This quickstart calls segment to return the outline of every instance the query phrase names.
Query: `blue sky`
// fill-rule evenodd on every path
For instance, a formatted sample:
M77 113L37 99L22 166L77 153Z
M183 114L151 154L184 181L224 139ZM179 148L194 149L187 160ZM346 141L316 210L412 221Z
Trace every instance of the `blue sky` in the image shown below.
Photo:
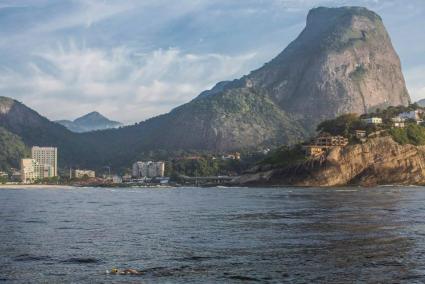
M381 15L392 39L393 44L401 59L408 89L413 100L425 98L425 1L421 0L205 0L124 0L116 1L86 0L62 1L50 0L0 0L0 95L16 98L51 119L71 119L91 111L96 110L115 120L132 123L166 112L174 107L190 100L219 81L237 78L260 66L280 52L303 30L308 9L319 6L366 6Z

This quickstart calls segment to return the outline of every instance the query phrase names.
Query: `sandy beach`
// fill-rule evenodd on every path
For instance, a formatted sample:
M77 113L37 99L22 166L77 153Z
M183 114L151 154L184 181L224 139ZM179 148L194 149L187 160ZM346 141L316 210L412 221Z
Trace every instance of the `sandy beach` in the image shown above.
M75 188L77 187L66 185L52 185L34 184L1 184L0 187L0 189L67 189Z

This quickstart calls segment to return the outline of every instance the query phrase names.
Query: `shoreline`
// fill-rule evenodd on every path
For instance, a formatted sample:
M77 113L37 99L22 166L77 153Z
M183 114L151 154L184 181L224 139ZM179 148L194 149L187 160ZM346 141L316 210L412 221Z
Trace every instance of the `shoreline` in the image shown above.
M0 190L3 189L55 189L72 188L76 188L76 186L68 185L54 185L34 184L0 184Z
M358 188L366 189L384 187L424 187L424 185L410 184L411 185L403 184L384 184L372 186L350 185L328 186L308 186L292 185L288 185L254 184L246 185L228 185L206 186L196 186L199 188L309 188L332 189L345 188L354 189L352 188L360 189ZM0 184L0 190L5 189L46 189L50 190L61 189L94 188L105 188L105 186L83 186L69 185L29 184ZM184 187L197 187L195 186L131 186L133 187L125 186L121 187L117 186L113 186L109 188L139 188L160 189L164 189Z

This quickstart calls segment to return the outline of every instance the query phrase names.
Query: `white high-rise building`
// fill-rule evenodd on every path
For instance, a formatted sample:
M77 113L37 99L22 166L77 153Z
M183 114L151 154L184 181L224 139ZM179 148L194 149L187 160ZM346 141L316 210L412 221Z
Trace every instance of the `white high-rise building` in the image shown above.
M145 177L149 178L158 177L162 177L164 176L165 168L165 163L163 162L156 162L150 161L146 162L138 161L133 164L132 171L132 176L136 178L141 178Z
M23 183L32 183L38 180L40 180L46 178L53 177L53 169L51 166L38 163L35 159L25 158L27 159L21 159L21 179Z
M21 159L21 179L23 183L31 183L40 178L40 171L38 163L33 159Z
M31 150L32 155L32 159L34 159L38 164L43 166L45 170L44 169L45 173L42 175L45 177L53 177L57 176L57 148L55 147L45 147L33 146Z

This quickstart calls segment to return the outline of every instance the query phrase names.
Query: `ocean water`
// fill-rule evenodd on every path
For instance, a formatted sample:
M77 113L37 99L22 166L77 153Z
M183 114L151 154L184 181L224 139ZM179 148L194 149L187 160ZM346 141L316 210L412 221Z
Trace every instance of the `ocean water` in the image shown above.
M164 189L122 188L0 189L0 282L13 283L268 283L425 283L425 187L381 187L377 188L342 188L326 189L304 188L176 188ZM114 268L133 268L145 272L140 276L108 275L105 271Z

